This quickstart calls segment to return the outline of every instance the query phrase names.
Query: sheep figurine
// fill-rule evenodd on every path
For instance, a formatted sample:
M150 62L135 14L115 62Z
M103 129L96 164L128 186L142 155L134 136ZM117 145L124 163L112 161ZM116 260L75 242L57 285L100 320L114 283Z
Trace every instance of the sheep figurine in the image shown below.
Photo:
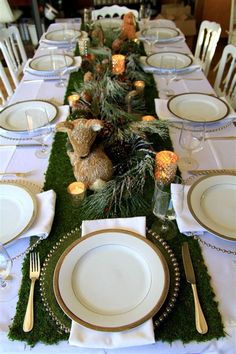
M112 178L113 170L113 166L111 161L105 153L104 153L102 145L94 146L93 144L99 131L103 128L103 124L101 120L93 119L75 119L77 120L61 122L56 125L56 130L60 132L67 132L69 140L74 150L67 152L71 162L76 180L84 183L86 187L92 190L98 190L104 187L107 181L108 181Z

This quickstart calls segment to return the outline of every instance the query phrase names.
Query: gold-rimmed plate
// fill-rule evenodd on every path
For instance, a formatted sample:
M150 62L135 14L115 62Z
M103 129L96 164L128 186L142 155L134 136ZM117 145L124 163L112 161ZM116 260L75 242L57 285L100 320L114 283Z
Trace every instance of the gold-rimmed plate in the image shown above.
M187 201L189 209L194 219L208 231L213 234L227 240L236 241L236 175L224 174L214 174L205 176L197 180L190 188L187 197Z
M141 32L141 36L145 39L151 39L151 40L155 38L155 42L157 43L166 42L173 42L178 41L183 38L180 34L180 33L177 29L166 27L151 27L142 31Z
M36 216L37 212L37 204L35 196L28 190L24 187L11 184L0 183L0 242L5 245L9 243L18 237L24 232L28 229L33 222Z
M210 123L218 121L225 118L229 113L230 109L226 102L219 98L214 96L197 92L195 93L186 93L177 95L169 99L167 105L170 112L179 118L193 122L203 122Z
M169 273L167 264L164 257L158 248L145 238L135 233L126 230L112 229L107 229L91 233L74 242L61 256L54 271L54 292L58 303L67 316L86 327L102 331L121 331L135 327L155 315L164 302L169 290Z
M175 52L162 52L158 53L155 53L148 56L146 60L147 64L161 71L160 72L160 73L171 69L177 72L181 70L181 72L192 64L193 60L192 59L189 55L181 53ZM162 61L164 61L165 65L165 67L162 66ZM173 63L175 63L176 67L173 67Z
M46 110L48 117L50 123L56 118L58 112L58 108L50 102L39 100L27 100L25 101L21 101L8 106L0 112L0 134L7 137L19 138L26 137L26 139L28 135L27 128L27 122L25 114L25 110L33 109L35 114L34 113L34 117L39 123L38 129L43 126L40 123L40 116L41 112Z
M48 54L46 55L38 56L31 60L27 69L28 72L32 74L39 75L56 75L54 74L73 65L74 61L74 58L69 55L57 54Z
M76 42L76 41L81 35L81 31L73 29L61 29L59 30L51 31L45 34L44 40L51 44L68 44L68 42L72 41Z

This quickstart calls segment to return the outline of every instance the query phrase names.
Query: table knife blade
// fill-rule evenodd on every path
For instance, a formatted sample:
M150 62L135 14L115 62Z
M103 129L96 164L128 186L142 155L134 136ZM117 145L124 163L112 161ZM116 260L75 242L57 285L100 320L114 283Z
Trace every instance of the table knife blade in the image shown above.
M185 273L187 281L191 284L193 293L195 310L195 325L197 330L200 334L204 334L208 332L208 326L201 307L198 296L196 284L196 280L193 266L191 258L189 249L188 242L184 242L182 246L182 256Z

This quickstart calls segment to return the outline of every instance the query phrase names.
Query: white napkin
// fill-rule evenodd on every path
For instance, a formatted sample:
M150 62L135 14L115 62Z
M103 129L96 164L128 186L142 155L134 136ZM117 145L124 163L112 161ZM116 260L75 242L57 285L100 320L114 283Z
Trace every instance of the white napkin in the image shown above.
M1 145L0 148L0 172L5 172L7 169L7 167L16 149L16 147L14 146L9 147ZM0 176L0 180L2 177L4 176Z
M206 230L194 219L189 210L187 202L187 196L190 186L188 186L184 185L183 201L178 200L178 198L173 198L172 203L173 201L173 205L176 215L176 221L180 232L183 233L188 236L189 235L193 232L199 234L197 235L202 235ZM178 196L177 190L180 186L177 184L171 184L171 193L172 193ZM179 203L183 203L183 208L179 208ZM181 210L181 212L178 211Z
M37 215L35 220L31 226L26 232L21 235L21 238L26 237L37 236L43 238L47 238L51 230L52 225L54 217L55 211L56 193L52 190L48 190L48 191L40 193L36 195L37 205Z
M119 332L102 332L87 328L73 321L72 322L71 330L69 340L69 344L81 347L94 348L117 348L134 346L151 344L155 342L152 320L149 320L144 323L130 330ZM82 223L82 237L86 234L100 229L111 228L119 228L131 230L145 236L146 232L146 221L145 217L134 217L132 218L102 219L98 220L84 221Z

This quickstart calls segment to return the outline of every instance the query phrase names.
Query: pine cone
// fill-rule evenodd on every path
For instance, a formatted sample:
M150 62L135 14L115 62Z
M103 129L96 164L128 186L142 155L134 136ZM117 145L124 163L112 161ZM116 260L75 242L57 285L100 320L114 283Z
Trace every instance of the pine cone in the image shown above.
M115 145L110 146L109 151L107 152L109 155L114 164L117 164L122 162L128 159L130 155L131 149L131 145L128 143L124 141L117 141L113 144Z
M99 137L104 138L108 138L113 134L114 130L114 126L111 122L103 120L102 123L103 121L103 129L100 131L99 136Z

